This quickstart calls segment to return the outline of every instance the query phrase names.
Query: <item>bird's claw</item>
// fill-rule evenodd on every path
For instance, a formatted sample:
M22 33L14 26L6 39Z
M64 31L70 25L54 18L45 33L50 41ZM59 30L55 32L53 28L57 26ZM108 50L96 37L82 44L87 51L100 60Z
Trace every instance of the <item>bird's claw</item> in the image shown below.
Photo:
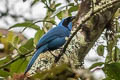
M50 52L53 57L55 58L59 57L55 55L51 52Z
M60 54L57 56L55 55L51 52L50 51L51 54L55 59L54 63L55 62L56 64L62 55Z

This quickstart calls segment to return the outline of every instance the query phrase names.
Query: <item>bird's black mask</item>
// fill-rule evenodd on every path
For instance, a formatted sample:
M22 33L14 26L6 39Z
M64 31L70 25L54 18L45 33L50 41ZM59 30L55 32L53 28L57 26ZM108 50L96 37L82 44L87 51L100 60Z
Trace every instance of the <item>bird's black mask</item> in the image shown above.
M71 16L73 17L69 17L65 19L64 20L62 24L63 26L68 27L69 22L72 22L73 19L75 19L75 16Z

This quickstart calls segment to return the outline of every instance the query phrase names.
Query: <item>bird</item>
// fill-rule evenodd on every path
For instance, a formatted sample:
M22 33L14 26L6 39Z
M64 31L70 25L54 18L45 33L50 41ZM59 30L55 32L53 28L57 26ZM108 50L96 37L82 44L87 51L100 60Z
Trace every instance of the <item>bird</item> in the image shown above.
M27 66L26 71L25 69L24 75L29 71L37 58L40 54L41 53L43 53L47 51L52 51L58 49L65 44L66 40L65 38L70 36L70 35L72 28L72 22L75 18L75 16L69 16L71 17L63 18L57 26L51 29L39 39L38 44L36 46L36 50L30 61Z

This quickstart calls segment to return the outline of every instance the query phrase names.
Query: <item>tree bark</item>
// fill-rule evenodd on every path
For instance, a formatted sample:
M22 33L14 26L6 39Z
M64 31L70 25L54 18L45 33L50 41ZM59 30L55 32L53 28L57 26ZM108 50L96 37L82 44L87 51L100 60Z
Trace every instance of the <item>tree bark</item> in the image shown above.
M79 46L71 49L74 49L72 50L73 52L71 53L77 53L77 56L80 63L81 63L83 62L86 55L90 50L93 46L96 41L100 36L102 32L103 32L106 27L107 23L111 20L112 17L120 6L120 2L119 2L115 4L112 4L112 7L107 7L109 8L105 10L101 12L101 11L99 12L95 15L90 17L90 19L88 20L77 34L75 37L77 38L74 38L78 40L78 41L75 42L75 41L72 42L74 43L70 45L74 45L77 46L75 45ZM81 20L81 15L84 16L83 14L85 12L89 9L88 7L88 9L84 11L83 9L83 13L80 11L82 9L79 9L78 16L77 14L78 19L76 20L74 24L79 24L80 18ZM79 40L80 39L83 38L83 40L81 43ZM84 6L86 5L82 5L80 6ZM79 43L79 45L76 44ZM89 5L87 6L89 7Z

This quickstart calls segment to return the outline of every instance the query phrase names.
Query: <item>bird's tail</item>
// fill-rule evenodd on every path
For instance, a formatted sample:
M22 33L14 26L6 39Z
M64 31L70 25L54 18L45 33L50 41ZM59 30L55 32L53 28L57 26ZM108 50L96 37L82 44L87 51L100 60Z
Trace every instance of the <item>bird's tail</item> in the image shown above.
M39 55L39 54L43 52L47 49L47 45L45 45L41 47L37 50L36 51L32 58L31 59L24 73L24 75L29 71L32 66Z

